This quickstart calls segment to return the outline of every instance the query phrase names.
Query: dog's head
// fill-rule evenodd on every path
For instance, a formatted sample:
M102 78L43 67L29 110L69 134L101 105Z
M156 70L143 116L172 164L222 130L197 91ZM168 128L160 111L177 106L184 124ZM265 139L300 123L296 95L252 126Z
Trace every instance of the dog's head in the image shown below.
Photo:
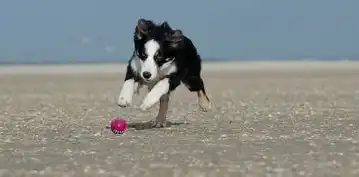
M143 33L141 40L143 41L142 45L139 45L135 52L137 56L140 60L141 69L140 74L142 78L146 81L150 81L156 78L161 70L165 69L169 69L168 67L174 65L171 65L175 56L176 52L181 46L181 42L183 41L184 37L181 30L173 30L166 21L163 24L151 26L151 29L146 32L147 33ZM175 67L172 67L167 73L174 72Z

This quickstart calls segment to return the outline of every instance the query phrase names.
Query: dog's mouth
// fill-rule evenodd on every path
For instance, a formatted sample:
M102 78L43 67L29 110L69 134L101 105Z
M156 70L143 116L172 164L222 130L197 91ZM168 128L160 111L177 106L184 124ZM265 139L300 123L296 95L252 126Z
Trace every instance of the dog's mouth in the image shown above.
M142 78L142 80L146 83L148 83L152 81L153 80L149 79Z
M142 78L143 80L143 82L147 83L151 83L156 81L156 79L148 79Z

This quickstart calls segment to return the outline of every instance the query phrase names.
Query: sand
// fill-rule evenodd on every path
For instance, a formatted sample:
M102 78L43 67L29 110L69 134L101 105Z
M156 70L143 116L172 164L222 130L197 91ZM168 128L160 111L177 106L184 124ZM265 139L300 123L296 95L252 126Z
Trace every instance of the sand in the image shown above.
M304 61L300 62L276 62L248 62L204 63L203 76L209 96L213 103L212 109L208 112L200 112L196 96L181 86L172 96L167 120L177 124L168 128L139 130L130 129L122 135L115 135L105 128L111 119L121 112L129 123L139 123L152 120L157 113L158 105L147 111L140 111L139 106L146 90L142 89L140 95L134 98L134 104L127 108L118 108L115 103L123 81L125 65L115 64L43 66L0 66L0 150L0 176L58 176L62 177L77 176L105 177L115 176L164 177L217 176L280 176L284 177L301 176L359 176L359 62L340 61L335 62Z

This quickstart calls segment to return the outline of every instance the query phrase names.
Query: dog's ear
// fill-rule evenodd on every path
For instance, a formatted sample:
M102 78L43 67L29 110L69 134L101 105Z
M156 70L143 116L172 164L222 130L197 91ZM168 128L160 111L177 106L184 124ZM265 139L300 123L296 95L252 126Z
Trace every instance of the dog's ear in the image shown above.
M143 36L148 34L148 30L155 24L152 21L141 18L141 19L138 20L136 24L135 33L138 38L141 39Z
M169 42L169 46L173 48L178 48L181 42L183 41L184 37L184 36L181 30L177 29L175 30L171 30L171 31L167 36L165 40L168 42Z
M172 30L172 29L168 23L167 21L164 21L160 26L165 29Z

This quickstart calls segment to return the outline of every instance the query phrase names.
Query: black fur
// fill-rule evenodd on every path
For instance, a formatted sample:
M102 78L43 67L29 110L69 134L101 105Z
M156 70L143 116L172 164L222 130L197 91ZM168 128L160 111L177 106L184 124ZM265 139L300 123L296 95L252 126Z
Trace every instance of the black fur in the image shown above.
M144 53L144 45L148 40L153 39L160 42L161 48L159 54L156 59L157 65L160 66L165 62L164 59L169 58L173 59L177 67L177 72L169 74L164 78L169 78L170 86L169 92L174 90L182 83L192 92L205 91L203 80L201 77L201 58L197 51L196 47L189 38L182 34L182 30L174 30L169 26L167 22L160 24L156 24L150 20L140 19L136 27L134 35L134 47L135 49L131 58L128 65L125 80L132 79L136 81L142 80L138 73L135 73L132 69L130 65L131 60L138 56L141 59L145 59L146 57Z

